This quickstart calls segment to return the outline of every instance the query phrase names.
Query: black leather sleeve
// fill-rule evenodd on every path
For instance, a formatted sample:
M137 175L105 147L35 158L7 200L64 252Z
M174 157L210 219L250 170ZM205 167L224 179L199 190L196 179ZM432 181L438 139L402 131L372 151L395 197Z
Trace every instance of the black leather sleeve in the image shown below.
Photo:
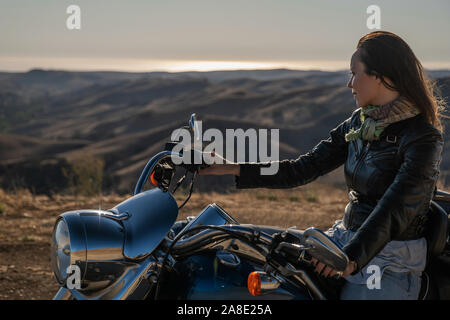
M403 161L393 181L371 213L352 238L343 248L350 260L357 262L357 269L353 274L358 272L369 263L372 258L380 252L389 241L394 240L404 232L416 216L426 214L430 204L438 177L443 143L443 138L440 132L434 128L425 133L412 137L399 148Z
M345 162L348 150L348 145L345 139L345 135L348 131L352 116L330 131L330 136L327 140L323 140L316 145L312 150L294 160L287 160L257 163L253 162L240 164L240 176L235 176L236 186L239 189L264 187L265 188L289 188L306 184L327 173L337 168ZM278 171L272 175L265 175L261 174L261 168L270 166L275 163L278 165Z

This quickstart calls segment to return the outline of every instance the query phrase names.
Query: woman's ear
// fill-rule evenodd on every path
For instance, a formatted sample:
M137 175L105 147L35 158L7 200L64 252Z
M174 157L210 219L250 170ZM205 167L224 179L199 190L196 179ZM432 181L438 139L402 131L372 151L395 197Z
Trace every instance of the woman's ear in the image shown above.
M375 80L376 80L378 85L384 85L382 79L380 75L379 77L378 73L376 76L375 74Z
M381 81L381 77L378 72L372 71L367 71L366 69L365 73L370 77L374 77L373 79L378 81L379 82L383 82Z
M378 85L385 85L383 84L383 80L382 76L375 72L371 75L374 76L374 80L376 81Z
M371 74L371 76L374 76L376 80L381 81L381 76L379 75L380 74L374 71L372 71Z
M396 89L392 80L386 77L379 77L379 79L381 83L384 87L390 91L396 91Z

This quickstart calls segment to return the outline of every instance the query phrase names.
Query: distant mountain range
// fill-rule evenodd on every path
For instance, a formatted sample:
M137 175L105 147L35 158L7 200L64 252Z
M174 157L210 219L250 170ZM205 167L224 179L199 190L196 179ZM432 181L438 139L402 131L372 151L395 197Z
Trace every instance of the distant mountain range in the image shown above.
M91 155L105 159L105 175L110 184L107 189L124 192L130 192L143 167L150 157L160 151L174 129L187 124L190 114L196 113L203 122L203 129L212 128L224 129L271 128L280 128L280 159L295 158L308 151L322 139L326 139L331 129L350 116L355 107L351 91L346 86L348 71L328 72L278 69L271 70L196 72L167 73L163 72L137 73L113 72L76 72L33 70L25 73L0 73L0 186L9 187L13 179L17 185L35 183L22 176L29 172L30 164L58 163L58 159L73 159L80 156ZM201 176L197 188L223 190L234 183L230 178ZM450 96L450 70L429 71L430 76L437 79L443 97L448 101ZM444 179L450 169L450 152L446 144L441 167Z

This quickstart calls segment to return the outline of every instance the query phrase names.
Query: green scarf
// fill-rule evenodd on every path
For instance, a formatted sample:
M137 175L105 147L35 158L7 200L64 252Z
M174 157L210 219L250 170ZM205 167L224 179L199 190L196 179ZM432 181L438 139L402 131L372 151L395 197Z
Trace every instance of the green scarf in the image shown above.
M345 135L345 139L347 142L358 138L371 141L379 139L380 135L387 126L393 123L416 116L421 112L416 106L403 97L399 96L398 98L384 105L369 105L366 107L361 108L360 117L362 123L360 128L356 130L352 129Z

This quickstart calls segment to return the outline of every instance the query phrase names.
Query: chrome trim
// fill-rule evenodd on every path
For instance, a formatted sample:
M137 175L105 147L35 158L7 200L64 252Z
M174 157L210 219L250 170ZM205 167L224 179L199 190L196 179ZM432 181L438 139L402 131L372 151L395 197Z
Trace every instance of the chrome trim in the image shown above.
M219 262L219 263L230 268L235 268L240 265L241 261L237 254L230 252L226 250L217 250L216 253L216 257Z
M190 220L188 224L179 232L183 233L194 227L199 226L209 225L218 226L222 226L228 224L234 224L239 225L239 223L227 213L219 206L215 202L206 206L197 216Z
M108 215L87 214L86 212L82 212L80 215L84 224L87 250L86 255L86 260L89 264L92 261L103 261L120 260L124 258L122 251L124 239L124 228L122 223L113 219L110 219Z
M67 268L71 265L70 256L71 258L70 241L70 236L67 224L63 219L58 219L53 229L51 243L51 263L57 282L63 283L67 276Z
M82 219L77 211L72 211L61 214L56 221L55 226L56 226L60 219L66 222L69 234L71 252L70 255L70 265L76 265L80 268L81 274L81 279L83 279L85 275L86 268L87 252L87 244L85 228ZM58 282L62 285L66 285L65 284L66 279L62 279Z
M237 239L232 238L225 240L225 243L221 243L224 245L223 248L228 251L235 253L242 257L244 257L258 263L264 264L266 262L266 258L259 252L247 243Z
M129 266L125 273L114 284L99 292L98 291L87 294L84 292L77 290L69 290L75 299L80 300L124 300L133 293L141 281L146 281L148 276L150 275L157 262L151 255L143 261Z
M78 299L91 299L100 296L106 299L115 299L117 293L119 298L124 297L134 290L135 280L134 276L140 272L142 265L136 262L130 262L126 259L149 261L148 257L160 243L175 221L178 214L178 209L175 199L168 193L164 193L159 189L153 189L141 193L117 205L112 211L88 210L70 211L62 214L56 221L64 220L67 225L71 249L70 264L80 266L81 275L81 290L71 290L71 294ZM60 285L66 286L66 278L59 281Z
M52 300L71 300L72 296L71 292L66 288L62 287L60 287L58 291L55 295Z
M255 271L259 274L261 283L260 292L261 295L269 293L274 290L278 289L281 285L280 281L273 276L263 271Z
M211 229L207 229L194 235L184 239L179 240L172 249L172 254L175 256L179 255L186 251L192 250L193 247L198 246L202 248L207 248L208 245L214 245L217 241L222 241L233 238L233 236L220 230ZM235 231L248 235L246 236L255 237L255 229L251 228L241 225L224 225L220 228L228 229L231 231ZM265 245L269 245L271 243L272 237L268 235L263 232L258 232L258 237ZM268 253L268 249L262 246L261 249ZM168 245L171 245L172 240L167 239Z
M100 216L111 219L119 221L125 220L131 217L131 213L127 212L120 213L114 208L107 211L90 209L86 210L78 211L80 216ZM114 211L112 210L115 209Z
M66 222L68 229L71 249L70 264L79 266L81 273L81 291L88 295L93 291L100 291L112 286L116 287L122 276L135 264L130 264L126 259L136 260L145 258L158 246L175 221L178 214L178 209L175 199L168 193L164 193L159 189L153 189L141 193L126 200L115 207L113 211L91 210L70 211L63 214L56 221L62 219ZM60 285L65 285L66 279L61 279Z
M91 299L112 291L114 288L123 287L122 281L126 274L136 269L139 264L134 263L107 261L95 262L97 261L88 262L88 273L96 276L85 283L81 290L75 290L87 298Z
M331 238L318 228L311 227L305 230L301 239L301 243L307 247L310 255L328 265L332 267L338 271L345 271L346 268L349 262L349 259L345 253L338 244L334 242Z
M304 270L299 270L294 267L289 263L287 263L286 268L289 271L293 273L293 278L294 278L308 288L308 290L311 290L315 297L320 300L327 300L325 296L321 291L316 285L315 283L308 275Z
M114 268L114 265L107 268L108 272L103 268L99 268L98 264L104 262L111 264L124 259L123 253L124 231L122 223L108 217L112 214L107 214L100 210L84 210L82 211L70 211L62 214L57 220L55 226L61 220L66 222L69 234L71 252L70 257L70 265L76 265L80 268L81 284L82 290L95 286L97 282L102 283L103 279L109 279L110 282L114 282L119 275L123 268ZM61 279L60 284L64 286L66 279Z

